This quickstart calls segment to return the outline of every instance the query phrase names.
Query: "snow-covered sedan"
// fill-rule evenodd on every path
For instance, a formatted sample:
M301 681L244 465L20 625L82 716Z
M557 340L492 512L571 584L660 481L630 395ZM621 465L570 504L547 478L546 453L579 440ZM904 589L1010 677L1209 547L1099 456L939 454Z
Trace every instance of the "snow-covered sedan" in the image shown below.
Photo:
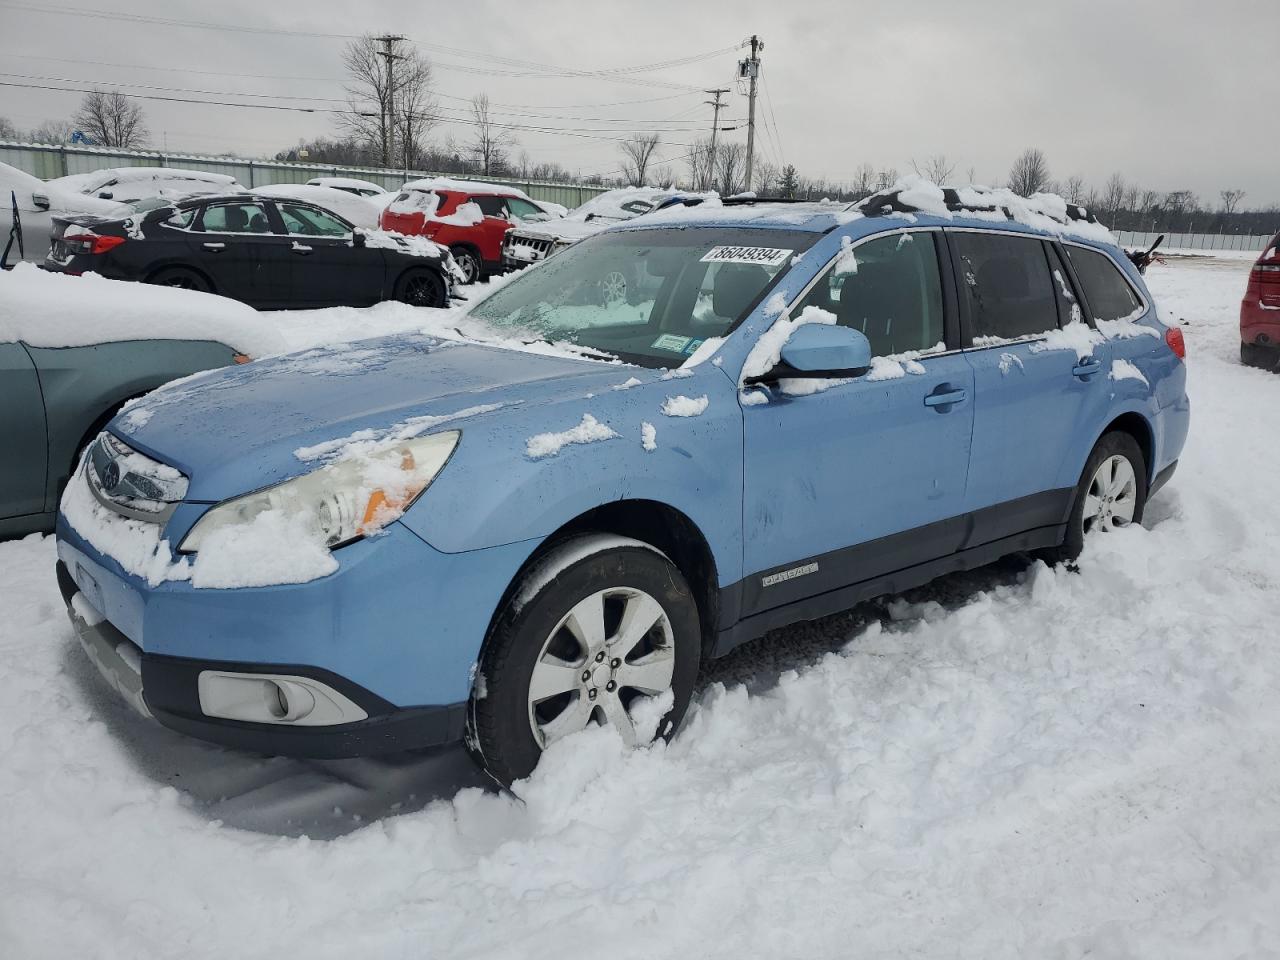
M210 194L223 194L244 189L232 176L202 171L165 167L126 167L103 169L89 173L68 175L49 182L66 191L130 204L157 197L171 199Z
M53 229L52 220L53 215L69 216L83 214L108 217L128 215L128 205L70 191L55 182L46 182L9 165L0 163L0 254L8 249L7 255L0 259L0 269L22 260L35 263L42 263L49 253ZM17 231L14 222L15 207L17 211Z
M108 426L65 493L58 522L58 578L79 634L101 669L146 712L177 731L262 752L338 756L464 745L494 778L507 783L531 773L544 751L592 723L611 727L628 744L674 735L691 700L701 661L790 622L809 620L1019 551L1044 550L1055 560L1077 556L1089 535L1141 522L1146 499L1173 475L1190 422L1181 330L1162 325L1142 278L1105 229L1059 199L910 183L847 212L841 205L713 204L667 210L600 232L496 289L462 319L487 328L485 339L462 344L414 334L258 362L154 393ZM661 283L654 295L627 307L600 307L586 297L602 272L640 260ZM143 504L116 488L124 475L167 481Z
M365 197L377 197L388 192L378 184L368 181L354 178L340 177L316 177L307 181L307 185L325 187L338 190Z

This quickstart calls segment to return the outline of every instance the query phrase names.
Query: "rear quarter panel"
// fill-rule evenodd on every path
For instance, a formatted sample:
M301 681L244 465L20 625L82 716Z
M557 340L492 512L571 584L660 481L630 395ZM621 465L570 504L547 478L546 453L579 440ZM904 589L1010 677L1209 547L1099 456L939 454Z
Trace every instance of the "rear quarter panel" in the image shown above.
M55 510L60 492L70 474L79 448L94 428L103 425L125 401L144 394L169 381L208 369L232 365L235 352L229 347L213 341L152 340L119 342L79 347L51 348L28 348L38 372L45 402L48 425L49 463L46 510Z

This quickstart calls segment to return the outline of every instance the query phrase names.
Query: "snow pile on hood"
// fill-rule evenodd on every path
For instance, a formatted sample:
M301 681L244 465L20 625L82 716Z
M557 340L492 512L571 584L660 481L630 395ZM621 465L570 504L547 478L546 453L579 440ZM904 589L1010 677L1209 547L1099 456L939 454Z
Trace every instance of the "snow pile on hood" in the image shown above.
M281 335L252 308L224 297L195 291L105 279L91 273L78 277L44 271L31 264L21 262L13 270L0 273L0 342L21 341L33 347L73 347L120 341L155 340L213 340L255 358L281 352L287 347Z
M253 193L273 198L299 200L332 211L358 228L378 228L383 205L364 196L326 186L293 184L278 184L254 188Z

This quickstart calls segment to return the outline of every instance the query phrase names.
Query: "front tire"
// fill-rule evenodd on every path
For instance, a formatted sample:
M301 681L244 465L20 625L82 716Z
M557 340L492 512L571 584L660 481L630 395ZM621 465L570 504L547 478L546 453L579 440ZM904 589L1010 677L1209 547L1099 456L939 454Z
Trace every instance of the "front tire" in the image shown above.
M417 307L440 308L446 306L447 294L445 283L433 270L422 268L407 270L398 280L395 289L395 300Z
M475 251L468 247L460 246L450 247L450 252L463 275L465 284L472 284L479 281L482 275L482 266L479 258Z
M478 763L505 786L532 773L546 746L594 723L612 725L626 743L637 744L655 735L649 729L637 729L635 711L645 700L671 692L672 703L656 724L656 736L671 737L690 703L700 661L701 633L697 607L684 576L665 556L641 542L591 534L562 543L532 568L496 620L481 655L481 674L469 708L467 743Z
M1137 442L1129 433L1113 431L1104 435L1095 446L1088 459L1077 488L1063 544L1044 553L1044 558L1051 563L1074 561L1079 556L1087 536L1141 523L1147 496L1147 470L1145 458Z

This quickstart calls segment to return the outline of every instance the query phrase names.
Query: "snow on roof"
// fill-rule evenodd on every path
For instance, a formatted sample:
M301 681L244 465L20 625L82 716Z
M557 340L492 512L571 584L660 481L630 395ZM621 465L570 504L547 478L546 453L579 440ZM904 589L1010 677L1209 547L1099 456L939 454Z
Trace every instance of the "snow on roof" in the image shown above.
M308 181L306 185L363 190L375 190L381 193L386 192L384 187L376 183L360 179L343 177L316 177Z
M49 200L52 212L69 213L86 213L104 216L122 216L130 213L130 208L124 204L79 193L61 186L56 181L47 183L23 171L0 162L0 195L7 202L11 191L16 193L20 211L31 211L37 209L29 198L33 196L44 196Z
M170 179L179 180L191 180L223 186L239 186L234 177L223 174L169 167L141 167L104 168L90 173L73 174L50 181L70 190L81 192L94 190L110 181L129 182Z
M646 226L662 226L755 224L796 228L821 232L839 223L837 216L846 211L849 205L843 202L821 201L792 203L788 202L767 202L725 205L719 198L710 198L695 206L676 205L645 215L642 222Z
M306 184L278 184L255 187L251 194L280 199L293 199L309 203L330 210L359 227L376 229L383 209L382 205L369 198L327 186Z
M426 178L406 182L401 189L426 191L443 190L485 195L514 196L532 201L523 191L512 185L442 178Z
M122 341L153 340L197 340L218 342L255 358L283 351L287 346L277 330L256 311L242 303L212 294L126 281L109 280L91 273L78 277L41 270L31 263L18 263L13 270L0 273L0 342L21 341L32 347L74 347Z

